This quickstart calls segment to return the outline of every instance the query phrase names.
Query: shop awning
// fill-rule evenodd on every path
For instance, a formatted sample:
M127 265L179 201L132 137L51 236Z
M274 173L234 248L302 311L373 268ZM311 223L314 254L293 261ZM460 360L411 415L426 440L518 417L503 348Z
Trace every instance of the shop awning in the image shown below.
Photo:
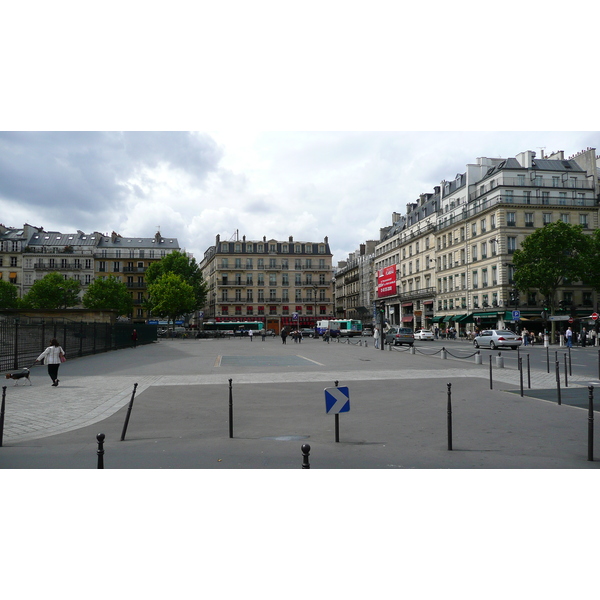
M408 322L412 322L413 320L413 316L403 316L402 318L402 322L406 323Z
M442 316L435 316L431 319L432 323L438 323L442 321L443 321L444 317Z
M448 315L443 318L443 322L449 322L454 319L454 316L450 315Z
M455 323L461 322L462 319L468 315L465 314L461 314L457 315L454 315L452 319Z
M486 318L495 319L497 318L499 313L495 312L475 312L471 315L475 318ZM512 318L512 312L510 312L511 316ZM501 313L499 314L503 314L505 313Z
M471 323L475 322L472 314L466 314L458 317L455 321L457 323L464 324Z

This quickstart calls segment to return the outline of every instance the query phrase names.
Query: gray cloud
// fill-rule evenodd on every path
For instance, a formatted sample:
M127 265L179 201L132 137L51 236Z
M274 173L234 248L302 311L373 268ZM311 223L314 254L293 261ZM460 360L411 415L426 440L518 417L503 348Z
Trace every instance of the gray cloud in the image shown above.
M83 226L100 213L119 210L130 193L143 198L145 194L139 186L126 184L128 179L138 176L146 169L152 169L162 165L182 171L197 185L201 185L208 175L217 169L222 152L208 135L177 132L4 132L0 134L0 198L27 206L32 212L45 211L48 207L59 208L73 218L84 220Z

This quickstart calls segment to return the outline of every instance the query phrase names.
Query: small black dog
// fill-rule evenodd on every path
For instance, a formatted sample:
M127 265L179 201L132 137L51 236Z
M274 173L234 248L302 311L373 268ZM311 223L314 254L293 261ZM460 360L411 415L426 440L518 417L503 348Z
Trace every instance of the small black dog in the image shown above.
M30 374L30 370L26 368L23 368L10 373L6 373L6 379L15 379L15 385L19 384L17 383L19 379L26 378L31 386Z

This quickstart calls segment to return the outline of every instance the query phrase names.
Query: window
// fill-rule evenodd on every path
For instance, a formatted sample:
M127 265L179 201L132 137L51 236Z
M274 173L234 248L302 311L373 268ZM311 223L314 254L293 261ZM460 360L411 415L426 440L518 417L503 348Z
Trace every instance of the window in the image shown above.
M516 213L514 212L507 212L506 214L507 222L507 226L516 226Z
M566 196L567 196L566 192L559 192L559 205L566 205Z
M477 247L478 246L474 245L472 247L472 261L474 262L478 260L477 251Z
M507 250L509 254L513 254L514 252L517 248L517 238L513 236L508 236L507 239Z
M547 205L549 204L549 192L545 191L543 191L542 194L542 204Z
M482 219L480 222L480 229L481 233L485 233L487 228L486 227L486 219Z
M556 176L553 176L552 179L552 187L559 187L560 185L560 177Z
M472 281L473 289L477 289L478 287L478 271L473 271L472 274Z
M549 224L552 222L552 213L543 213L543 223L544 225Z
M588 215L586 214L580 214L579 217L579 223L584 229L588 228Z
M113 263L113 272L120 272L120 262L116 261L114 262Z
M473 223L471 229L472 229L471 234L472 237L476 237L477 235L477 224L475 223Z
M561 221L568 224L570 221L570 215L567 213L561 213L560 218Z
M246 314L249 315L253 315L253 307L251 306L247 306L246 309Z
M482 269L482 287L487 287L488 285L488 274L487 269Z
M492 274L492 285L496 286L498 282L497 277L497 268L496 266L492 266L491 268Z
M505 193L505 201L508 203L513 203L514 200L513 195L513 190L506 190Z
M534 214L532 213L525 213L525 226L528 227L534 227Z
M531 204L531 191L524 191L524 200L525 204Z

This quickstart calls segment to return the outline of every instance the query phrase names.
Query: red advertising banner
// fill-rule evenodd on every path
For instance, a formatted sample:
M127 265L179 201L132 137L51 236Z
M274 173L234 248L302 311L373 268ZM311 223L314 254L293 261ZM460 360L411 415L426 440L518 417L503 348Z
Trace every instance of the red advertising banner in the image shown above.
M389 296L396 295L396 265L387 267L377 272L377 298L383 298Z

